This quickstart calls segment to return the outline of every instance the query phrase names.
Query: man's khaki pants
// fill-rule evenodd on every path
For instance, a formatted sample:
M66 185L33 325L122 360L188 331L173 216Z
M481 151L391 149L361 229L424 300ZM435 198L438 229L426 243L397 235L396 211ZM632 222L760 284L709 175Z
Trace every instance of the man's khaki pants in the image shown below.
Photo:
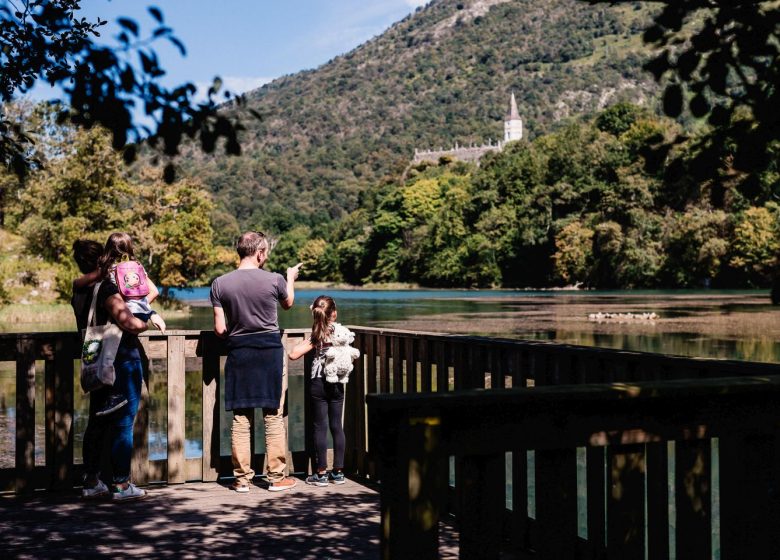
M278 482L285 478L287 450L287 436L284 421L283 413L287 388L287 368L284 366L282 382L282 396L279 409L263 409L267 464L267 476L270 483ZM233 410L234 415L231 432L231 440L233 471L237 482L251 483L255 473L251 466L252 451L251 446L251 434L253 425L254 413L254 408Z

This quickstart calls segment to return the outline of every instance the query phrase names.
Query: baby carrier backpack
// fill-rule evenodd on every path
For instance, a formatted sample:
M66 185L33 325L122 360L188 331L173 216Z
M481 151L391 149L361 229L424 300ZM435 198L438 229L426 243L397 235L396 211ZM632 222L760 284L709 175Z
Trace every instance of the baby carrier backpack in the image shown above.
M123 260L118 263L115 268L115 277L117 286L121 295L126 298L141 298L147 296L150 290L145 271L142 264L125 256Z

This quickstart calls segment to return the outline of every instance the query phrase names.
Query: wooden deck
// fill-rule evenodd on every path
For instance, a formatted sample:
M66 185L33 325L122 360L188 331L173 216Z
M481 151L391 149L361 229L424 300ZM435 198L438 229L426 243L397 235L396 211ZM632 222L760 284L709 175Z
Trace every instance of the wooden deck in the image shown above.
M253 487L249 494L237 494L220 483L194 483L166 486L149 486L147 499L119 504L108 501L83 501L73 492L43 492L24 497L0 497L0 550L3 558L122 558L127 557L156 558L250 558L277 559L380 558L379 497L376 491L353 481L325 488L307 486L301 480L291 491L271 493L259 486ZM441 527L441 558L457 558L457 537L451 528Z

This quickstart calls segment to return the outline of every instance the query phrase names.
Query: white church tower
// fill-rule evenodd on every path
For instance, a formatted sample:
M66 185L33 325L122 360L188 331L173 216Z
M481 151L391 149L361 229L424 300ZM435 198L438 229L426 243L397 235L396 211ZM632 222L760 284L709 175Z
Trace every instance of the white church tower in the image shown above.
M523 131L523 126L521 118L520 118L514 93L511 94L510 110L504 123L504 142L518 140L522 139Z

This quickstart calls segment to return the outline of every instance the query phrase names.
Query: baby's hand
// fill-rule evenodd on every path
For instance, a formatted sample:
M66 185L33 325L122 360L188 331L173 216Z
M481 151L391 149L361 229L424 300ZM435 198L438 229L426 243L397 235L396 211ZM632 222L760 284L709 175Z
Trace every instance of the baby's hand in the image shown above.
M155 326L157 328L164 334L166 329L166 324L163 318L159 314L155 313L151 315L150 320Z

